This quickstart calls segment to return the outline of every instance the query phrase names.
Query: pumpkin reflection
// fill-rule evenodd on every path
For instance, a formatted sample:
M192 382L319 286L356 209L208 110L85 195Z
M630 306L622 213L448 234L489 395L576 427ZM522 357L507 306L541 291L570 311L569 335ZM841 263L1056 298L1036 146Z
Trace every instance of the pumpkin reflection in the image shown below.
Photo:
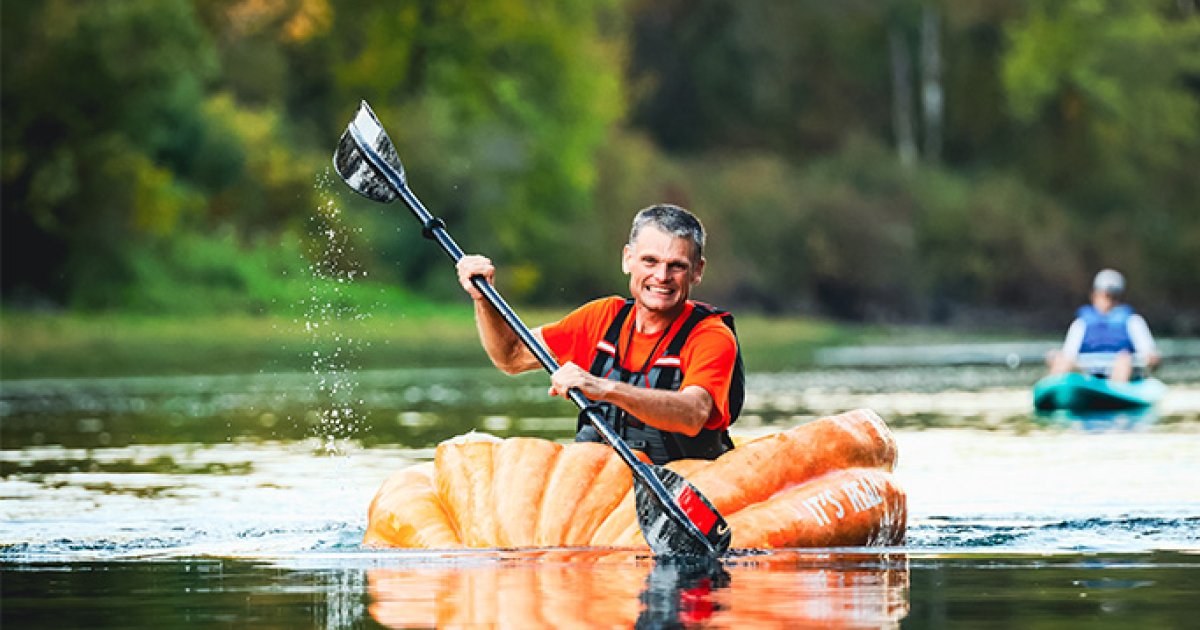
M905 555L816 554L787 551L715 561L656 560L634 551L562 551L467 557L452 560L450 565L371 570L368 574L372 618L391 628L479 626L509 628L617 626L656 627L793 627L797 625L895 627L908 613L908 567Z

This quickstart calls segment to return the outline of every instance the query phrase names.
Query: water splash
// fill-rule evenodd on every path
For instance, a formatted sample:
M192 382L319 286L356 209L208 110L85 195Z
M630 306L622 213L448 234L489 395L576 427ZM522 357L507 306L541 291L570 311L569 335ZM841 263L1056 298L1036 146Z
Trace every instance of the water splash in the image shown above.
M345 324L369 319L370 313L360 312L358 303L348 294L355 282L366 279L367 273L355 255L352 237L363 230L347 223L335 192L335 179L327 168L317 179L315 186L321 201L310 221L309 294L304 298L303 325L310 338L310 368L316 384L319 406L311 411L308 418L321 442L321 450L330 455L344 454L350 441L361 428L363 401L357 398L358 356L365 342L348 331Z

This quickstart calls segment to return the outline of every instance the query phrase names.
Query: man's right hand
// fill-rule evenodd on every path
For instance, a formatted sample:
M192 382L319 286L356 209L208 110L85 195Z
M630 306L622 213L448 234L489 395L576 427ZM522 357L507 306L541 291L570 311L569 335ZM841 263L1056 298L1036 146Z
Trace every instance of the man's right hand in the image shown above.
M465 291L476 301L483 300L483 295L472 285L471 278L475 276L481 276L491 284L494 280L495 269L490 259L480 255L465 255L456 264L458 279Z

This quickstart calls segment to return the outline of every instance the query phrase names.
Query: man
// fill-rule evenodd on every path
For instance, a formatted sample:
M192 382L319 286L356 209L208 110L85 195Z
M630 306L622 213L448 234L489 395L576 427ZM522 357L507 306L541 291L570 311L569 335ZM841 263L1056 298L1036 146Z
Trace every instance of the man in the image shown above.
M578 388L587 398L598 403L609 426L633 448L645 452L657 465L680 458L713 459L733 446L726 429L742 403L737 340L721 312L688 299L692 287L700 283L706 262L702 254L706 235L700 221L686 209L662 203L642 210L635 216L628 243L623 248L622 269L629 277L630 300L614 296L591 301L558 321L532 330L562 365L551 377L550 394L566 397L569 389ZM534 369L541 365L469 281L477 274L492 282L496 270L486 257L465 255L457 265L459 281L475 301L475 313L482 344L495 365L510 375ZM594 427L581 420L575 441L602 441Z
M1090 305L1081 306L1068 331L1061 351L1051 353L1048 358L1052 374L1058 374L1077 370L1106 377L1115 382L1128 382L1133 374L1135 365L1149 368L1158 364L1160 358L1154 340L1144 319L1129 306L1120 302L1125 288L1124 276L1113 269L1103 269L1094 278Z

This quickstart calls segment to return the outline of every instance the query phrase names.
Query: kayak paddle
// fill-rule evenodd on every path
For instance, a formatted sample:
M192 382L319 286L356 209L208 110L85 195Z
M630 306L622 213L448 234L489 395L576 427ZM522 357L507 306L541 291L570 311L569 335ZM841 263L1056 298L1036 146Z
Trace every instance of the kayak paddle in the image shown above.
M665 468L645 463L636 457L625 441L608 427L592 402L576 388L567 393L600 434L630 468L633 476L639 526L654 554L718 557L729 548L731 533L725 520L707 499L687 479ZM446 230L443 221L431 215L407 185L404 169L393 144L369 105L364 100L339 141L333 160L334 166L344 181L357 192L374 201L388 203L399 197L421 223L424 236L435 241L456 262L465 255ZM474 276L471 282L535 356L548 373L554 373L560 366L489 282L481 276Z

